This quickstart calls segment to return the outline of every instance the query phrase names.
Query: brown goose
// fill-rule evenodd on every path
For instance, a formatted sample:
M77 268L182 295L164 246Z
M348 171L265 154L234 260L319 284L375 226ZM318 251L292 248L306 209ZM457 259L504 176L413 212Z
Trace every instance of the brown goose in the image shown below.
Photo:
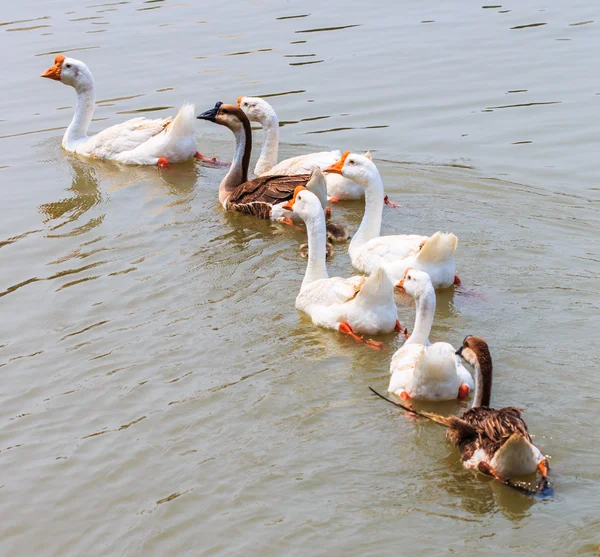
M459 417L453 416L446 417L430 412L421 412L391 400L371 389L376 394L413 414L427 418L447 428L447 439L460 450L462 464L467 468L476 469L526 493L532 494L547 490L549 465L547 460L538 448L534 445L526 424L521 417L521 409L513 407L497 409L489 407L491 395L492 379L492 360L487 343L479 337L467 336L457 354L475 368L476 388L472 407ZM510 477L534 473L539 470L542 477L534 492L510 481Z
M267 219L291 224L290 213L282 209L283 205L292 199L296 187L303 186L312 191L326 204L326 184L320 169L313 169L313 173L293 176L270 175L248 180L248 170L252 146L252 139L250 123L246 115L238 106L217 102L214 108L203 113L196 118L207 120L225 126L233 132L236 142L234 158L229 171L222 181L219 188L219 201L225 209L254 215L258 218Z

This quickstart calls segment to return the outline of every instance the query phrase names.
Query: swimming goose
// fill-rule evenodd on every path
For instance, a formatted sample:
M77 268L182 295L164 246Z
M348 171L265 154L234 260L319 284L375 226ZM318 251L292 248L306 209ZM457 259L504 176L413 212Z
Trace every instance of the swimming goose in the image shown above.
M419 411L387 399L406 411L429 419L447 428L447 439L459 449L464 467L477 470L489 475L510 486L528 494L534 494L551 489L548 484L549 463L547 459L533 442L525 422L521 417L522 410L514 407L506 407L498 409L490 408L492 381L492 360L487 343L481 337L467 336L456 354L469 363L475 370L476 388L472 407L459 417L453 416L445 417L434 413ZM534 491L511 482L512 477L530 474L540 471L541 479Z
M287 159L278 163L279 133L279 121L274 109L267 101L257 97L248 97L240 96L237 100L239 106L252 122L257 122L261 124L264 134L264 140L260 155L255 166L254 172L256 176L271 175L285 175L306 174L314 166L319 166L322 170L338 161L341 156L341 152L337 150L312 153ZM341 176L331 174L326 177L327 191L331 201L363 199L365 191L355 182Z
M441 342L430 345L429 336L433 322L436 303L436 296L428 273L414 269L408 269L399 287L414 298L416 305L416 317L414 329L404 344L392 357L390 367L391 376L388 391L404 399L409 399L438 401L467 398L474 385L473 379L455 353L455 349L449 343Z
M365 190L365 211L360 227L353 237L349 247L349 254L354 267L363 272L369 273L382 265L393 283L397 285L404 276L406 269L410 267L427 272L435 288L445 288L459 282L455 274L455 265L454 254L458 241L454 234L438 232L429 237L418 235L402 235L380 236L383 204L383 184L378 169L372 161L361 155L345 152L339 162L325 169L325 173L336 173L352 179L361 185Z
M225 209L254 215L259 218L291 224L290 213L282 208L285 203L292 199L295 188L299 186L305 186L318 196L322 213L326 205L326 186L322 171L317 167L312 168L312 173L292 176L265 176L248 180L248 168L251 154L252 142L250 123L243 111L237 106L217 102L214 108L203 113L196 118L207 120L229 128L233 132L236 142L234 158L230 168L219 187L219 201Z
M81 61L58 54L55 58L54 65L41 74L41 77L59 81L74 88L77 94L77 102L74 116L63 137L62 146L67 151L94 158L115 160L122 163L129 164L168 166L170 162L175 163L185 161L196 156L209 162L215 162L210 159L206 159L197 152L194 128L194 106L189 104L184 104L175 117L159 119L135 118L108 128L91 137L87 133L95 109L95 83L89 68Z
M394 300L392 284L383 270L378 269L368 277L354 276L347 279L339 277L328 277L325 253L326 236L325 219L321 204L316 196L302 187L297 187L292 200L283 209L291 210L306 223L309 248L308 262L305 276L296 300L296 308L308 314L316 326L335 329L350 336L359 342L364 343L376 349L382 349L384 344L369 339L365 340L360 334L372 335L386 333L401 329Z

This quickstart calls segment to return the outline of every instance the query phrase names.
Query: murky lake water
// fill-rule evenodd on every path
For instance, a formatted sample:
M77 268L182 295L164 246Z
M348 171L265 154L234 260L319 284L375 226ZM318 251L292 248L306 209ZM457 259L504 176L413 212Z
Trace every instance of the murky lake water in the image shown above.
M5 4L0 31L5 62L0 120L1 242L0 554L4 555L101 556L175 555L348 556L476 554L579 555L600 553L599 393L599 187L598 171L600 75L595 68L600 14L596 1L528 1L497 5L458 1L357 4L336 1L203 3L54 1ZM543 452L550 455L556 498L539 503L462 469L457 456L434 423L414 423L368 393L368 385L386 389L390 355L400 342L389 336L390 352L372 352L333 332L317 330L293 308L306 263L297 255L302 233L220 210L216 192L223 171L188 163L163 171L79 159L60 150L61 136L72 115L75 98L72 89L38 78L59 51L84 60L95 75L99 100L93 132L143 112L165 117L186 99L205 111L218 100L234 102L238 95L269 95L282 121L282 157L325 147L373 151L390 197L405 207L384 210L384 233L454 231L460 238L457 260L460 277L474 295L441 293L432 338L459 344L467 333L487 338L495 361L494 404L525 406L528 424ZM230 131L198 121L200 152L229 159L233 144ZM337 216L354 230L361 218L361 204L341 204ZM346 250L339 246L329 271L347 276L352 272ZM406 303L399 316L411 329L414 308Z

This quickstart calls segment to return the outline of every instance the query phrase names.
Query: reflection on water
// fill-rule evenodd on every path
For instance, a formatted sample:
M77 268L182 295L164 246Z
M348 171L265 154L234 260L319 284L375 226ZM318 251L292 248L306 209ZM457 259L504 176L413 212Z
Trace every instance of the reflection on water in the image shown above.
M67 224L77 220L91 208L101 203L102 197L98 183L97 168L87 160L81 159L75 155L65 155L71 167L71 186L66 190L70 193L68 197L55 202L45 203L39 206L39 211L45 215L44 222L59 219L65 219L60 223L52 226L52 230L56 230ZM89 224L94 220L96 227L103 221L103 216L88 221L88 225L83 225L79 230L90 230Z

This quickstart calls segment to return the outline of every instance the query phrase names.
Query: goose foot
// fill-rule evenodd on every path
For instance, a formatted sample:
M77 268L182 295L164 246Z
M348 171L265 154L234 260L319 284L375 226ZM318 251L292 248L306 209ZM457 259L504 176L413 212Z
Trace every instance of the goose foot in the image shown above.
M461 384L458 390L458 397L457 395L458 400L464 400L468 398L470 390L468 385L464 384Z
M200 152L196 151L194 157L200 161L210 166L219 167L226 167L230 166L230 163L219 161L214 157L211 158L203 156Z
M157 163L158 167L163 168L168 168L169 166L169 162L167 158L162 157L158 159Z
M292 218L288 217L283 217L278 221L293 228L299 230L303 230L303 228L297 225L293 222Z
M330 207L326 207L325 211L325 215L326 219L332 218L331 217L331 209Z
M480 461L478 464L478 470L484 474L491 476L503 483L505 482L505 478L504 478L494 471L490 464L484 461Z
M403 328L399 320L396 320L395 329L396 332L401 334L405 336L406 339L408 339L410 335L408 333L407 328Z
M406 401L410 400L410 396L409 395L406 391L402 391L399 396L402 400Z
M333 203L339 203L339 199L334 197L332 197L328 199L328 202Z
M463 283L462 282L458 276L459 275L455 275L454 278L453 283L455 286L459 286Z
M338 329L341 333L346 334L352 337L356 342L364 344L369 347L376 350L384 350L384 345L380 342L375 341L371 339L367 339L365 340L363 336L356 335L353 330L349 323L343 322L339 325Z
M390 201L387 195L385 195L384 198L384 204L388 205L393 208L401 208L402 206L403 205L395 203L391 201Z

